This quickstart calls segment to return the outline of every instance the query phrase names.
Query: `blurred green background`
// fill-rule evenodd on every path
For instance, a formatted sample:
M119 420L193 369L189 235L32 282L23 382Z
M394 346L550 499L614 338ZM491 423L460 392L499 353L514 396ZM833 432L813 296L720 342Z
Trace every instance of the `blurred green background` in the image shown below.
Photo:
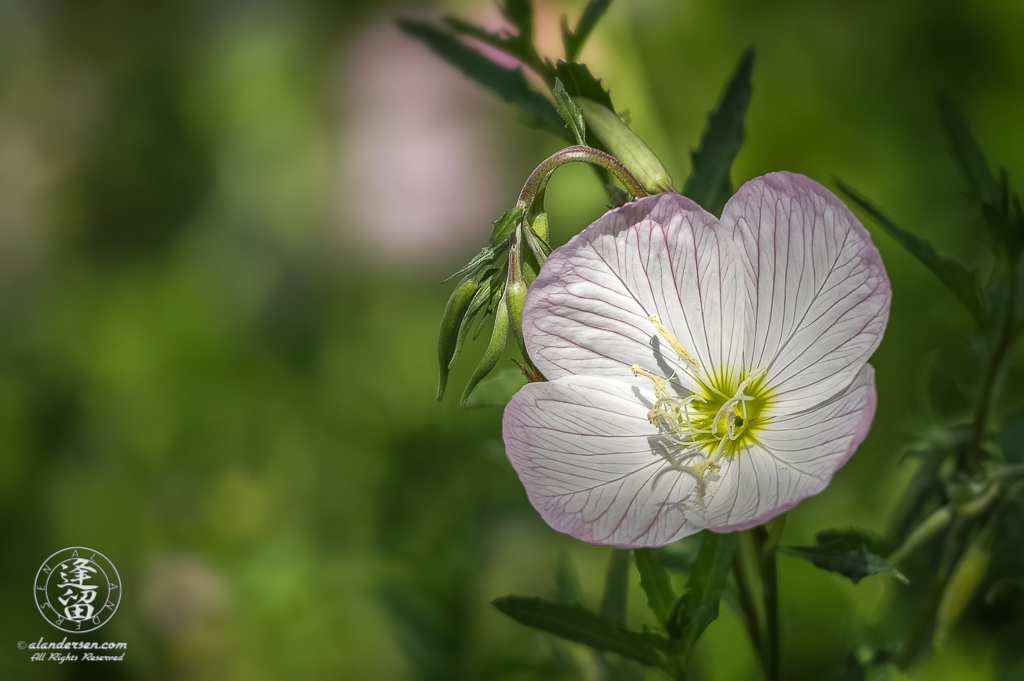
M450 11L497 28L498 11L490 1L407 4L350 1L0 0L0 678L296 679L592 679L598 670L588 651L518 626L488 605L495 596L579 590L584 604L597 605L609 552L556 534L535 515L502 451L499 409L461 410L456 401L483 343L470 347L442 404L434 401L436 328L451 286L441 282L484 244L491 220L512 204L529 171L561 142L522 125L515 111L475 86L393 28L395 16L438 17ZM941 88L962 105L993 165L1006 167L1018 190L1024 177L1024 6L1021 2L646 0L614 3L582 55L681 185L704 122L743 47L756 42L755 89L734 182L785 168L829 184L838 175L947 253L978 254L977 226L941 133L933 97ZM808 543L819 528L856 526L884 532L912 468L899 465L904 443L935 417L920 396L921 376L939 376L957 391L957 371L969 365L968 318L919 264L871 226L894 285L888 335L876 355L880 409L868 440L827 491L791 512L785 543ZM784 642L788 679L827 679L861 641L899 641L913 612L891 608L900 586L882 575L856 585L792 558L781 558ZM30 589L45 557L75 544L101 550L120 570L125 597L111 622L81 639L130 643L123 664L30 663L16 642L62 638L37 612ZM997 654L997 642L1020 632L977 616L959 628L950 646L914 672L918 679L995 679L1013 662ZM560 169L547 194L555 241L559 244L603 212L604 193L586 168ZM754 679L754 657L728 607L699 645L700 679ZM559 16L578 17L583 1L536 1L541 46L557 59ZM631 591L631 624L645 618L637 581Z

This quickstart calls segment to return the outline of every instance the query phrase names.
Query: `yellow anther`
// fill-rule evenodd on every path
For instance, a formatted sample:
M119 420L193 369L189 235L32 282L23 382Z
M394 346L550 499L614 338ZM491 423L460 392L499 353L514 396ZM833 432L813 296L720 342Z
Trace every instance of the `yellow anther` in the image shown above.
M638 365L633 365L632 370L633 374L638 377L642 376L652 381L654 387L656 398L661 399L669 398L669 394L667 388L667 383L665 379L643 369Z
M656 329L666 340L670 345L685 362L690 365L693 370L698 370L698 365L697 361L683 346L677 337L673 334L662 324L658 315L651 315L650 320L654 325Z
M718 474L721 468L720 464L711 460L711 458L704 458L693 465L692 468L702 479L706 470L710 470L712 477Z

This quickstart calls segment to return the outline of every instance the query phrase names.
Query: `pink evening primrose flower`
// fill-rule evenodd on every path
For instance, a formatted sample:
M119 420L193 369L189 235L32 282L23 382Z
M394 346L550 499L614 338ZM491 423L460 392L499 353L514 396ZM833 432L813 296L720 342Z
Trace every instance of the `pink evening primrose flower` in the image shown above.
M756 526L821 492L867 435L876 407L873 367L865 363L883 338L892 292L879 254L867 231L839 199L817 182L801 175L779 172L746 182L726 205L720 220L678 194L660 194L639 200L605 214L549 257L526 297L522 326L530 358L550 381L528 384L514 396L504 412L503 431L507 454L535 507L551 527L587 542L622 547L661 546L706 528L723 533Z

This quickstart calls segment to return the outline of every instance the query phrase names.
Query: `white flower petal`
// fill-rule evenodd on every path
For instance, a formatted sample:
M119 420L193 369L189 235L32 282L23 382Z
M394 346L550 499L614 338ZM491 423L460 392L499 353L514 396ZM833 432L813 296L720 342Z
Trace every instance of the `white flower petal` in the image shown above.
M758 433L758 444L752 445L721 469L719 486L710 488L711 498L708 502L707 522L714 531L735 531L755 526L792 508L802 500L823 491L839 468L850 458L867 434L875 413L876 397L873 367L864 365L849 388L835 399L803 413L779 416Z
M514 396L504 412L503 433L507 454L526 489L531 502L551 527L590 543L628 547L661 546L704 528L702 516L696 510L682 510L695 489L694 477L671 470L666 460L651 448L665 440L646 419L653 393L625 383L592 376L569 376L550 382L528 384Z
M866 230L840 200L816 181L789 173L772 173L744 184L723 210L722 227L732 231L746 271L747 307L744 358L749 367L769 366L768 379L780 408L797 411L815 406L847 387L879 344L887 321L892 291L880 257Z
M628 204L605 215L550 256L529 291L524 308L523 329L530 357L549 380L576 374L598 375L636 383L630 369L634 364L669 377L679 364L678 356L658 334L649 317L659 315L663 324L679 339L685 350L695 356L702 368L736 363L741 349L742 315L736 314L742 304L741 268L731 243L725 239L713 216L678 194L660 194ZM681 375L680 381L689 388L693 384Z

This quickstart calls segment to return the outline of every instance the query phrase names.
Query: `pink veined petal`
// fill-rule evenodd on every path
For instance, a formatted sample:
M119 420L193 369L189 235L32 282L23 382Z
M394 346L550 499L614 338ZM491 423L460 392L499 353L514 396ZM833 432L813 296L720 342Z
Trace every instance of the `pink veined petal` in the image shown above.
M717 488L711 486L706 520L713 531L726 532L751 528L791 509L804 499L822 492L834 475L848 460L866 436L875 413L876 397L873 367L865 364L848 389L832 400L805 412L776 418L758 433L758 441L723 467Z
M530 357L548 379L581 374L599 375L638 384L630 370L634 364L668 377L680 366L678 355L657 332L649 317L655 314L702 366L715 368L738 361L742 332L740 264L731 243L718 228L716 219L691 201L676 194L658 194L610 211L551 255L531 287L524 306L523 329ZM678 380L688 388L694 385L681 369Z
M684 508L686 500L692 501L695 478L674 472L654 448L664 445L665 438L646 420L654 392L621 382L593 376L569 376L550 382L528 384L514 396L504 412L503 433L507 456L518 474L534 507L551 527L589 543L626 547L661 546L706 527L700 512Z
M779 407L788 411L801 411L823 402L848 386L881 341L890 308L891 287L879 254L863 226L839 199L817 182L803 176L778 172L745 183L723 210L722 227L731 231L745 268L747 318L743 356L750 367L769 366L768 379Z

